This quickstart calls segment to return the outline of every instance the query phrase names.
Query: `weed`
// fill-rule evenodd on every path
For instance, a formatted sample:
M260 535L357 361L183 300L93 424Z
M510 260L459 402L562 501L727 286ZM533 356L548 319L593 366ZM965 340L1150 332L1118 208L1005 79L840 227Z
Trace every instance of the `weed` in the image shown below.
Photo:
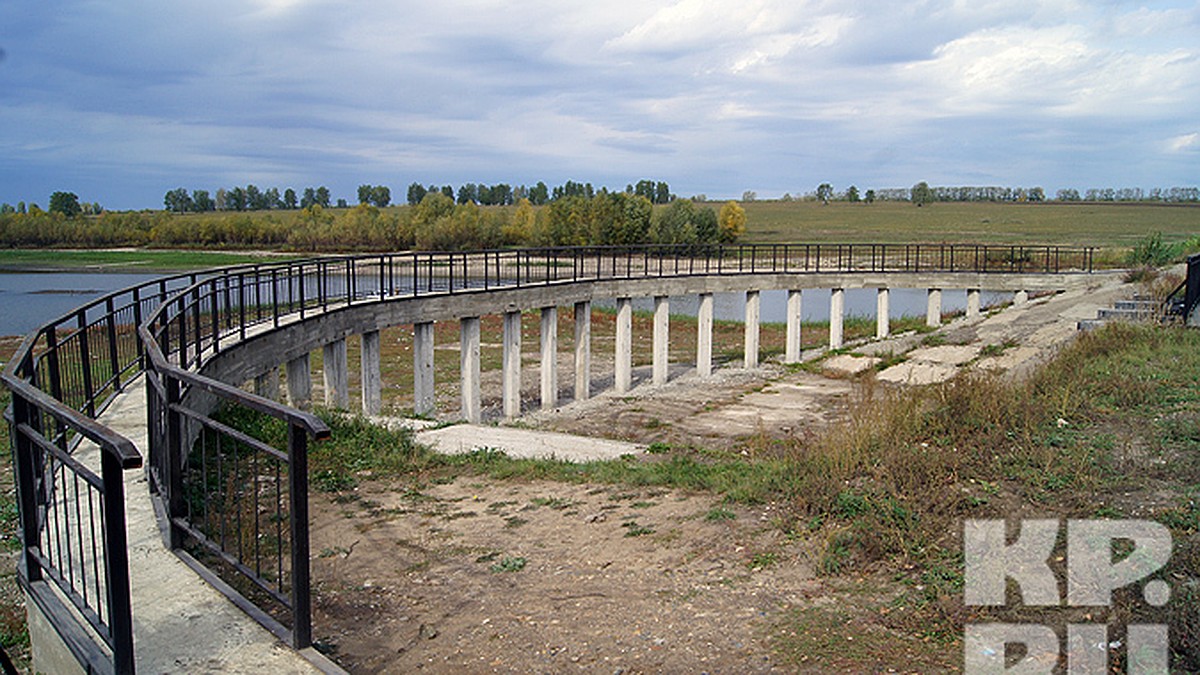
M663 454L671 452L671 446L664 442L656 441L647 446L646 452L650 454Z
M736 514L731 510L719 507L714 507L707 512L705 516L705 520L715 522L730 520L736 519Z
M652 534L656 531L653 528L640 525L634 520L631 520L621 525L624 528L628 528L624 536L627 537L637 537Z
M760 552L753 555L751 559L747 562L747 566L752 570L761 570L771 566L779 562L779 554L775 552Z
M489 569L492 573L501 573L516 572L525 568L527 561L525 557L514 557L506 556L499 561L491 565Z

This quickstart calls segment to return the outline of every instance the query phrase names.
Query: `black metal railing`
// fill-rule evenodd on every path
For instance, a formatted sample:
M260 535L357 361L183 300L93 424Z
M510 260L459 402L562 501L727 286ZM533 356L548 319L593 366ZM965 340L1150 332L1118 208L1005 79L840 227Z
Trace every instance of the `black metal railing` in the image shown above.
M217 585L237 603L298 650L311 646L307 455L309 438L328 439L330 429L318 418L174 366L148 341L147 387L152 487L164 509L167 521L167 544L198 572L212 580L211 569L230 586Z
M32 385L33 362L27 354L5 371L4 383L12 391L12 406L7 415L12 439L23 548L18 570L20 582L80 662L99 672L132 673L134 669L129 570L127 554L123 470L139 467L142 460L131 442L96 421L60 403Z
M206 378L197 372L202 363L253 333L361 302L574 282L709 275L951 272L1052 274L1093 271L1093 249L1045 246L842 244L749 244L518 249L457 253L403 253L324 258L240 266L166 277L110 294L43 326L24 341L2 376L14 396L8 414L15 454L24 547L21 577L64 637L95 632L103 644L80 637L72 647L82 662L102 670L133 672L132 643L120 470L140 465L130 442L93 420L145 369L147 373L150 482L168 517L168 542L196 567L222 566L247 583L241 604L253 613L261 597L283 610L260 619L301 647L309 642L306 442L330 433L317 418ZM270 439L239 428L248 410L284 428ZM92 467L76 451L85 438L100 449Z

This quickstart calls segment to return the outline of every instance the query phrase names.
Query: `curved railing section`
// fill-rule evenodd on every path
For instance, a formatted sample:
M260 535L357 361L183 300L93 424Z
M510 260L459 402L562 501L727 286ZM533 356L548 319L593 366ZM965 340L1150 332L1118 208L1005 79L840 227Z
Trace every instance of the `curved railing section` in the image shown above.
M166 277L113 293L43 325L22 343L0 377L12 394L11 408L5 413L12 442L22 545L17 577L28 595L57 630L80 663L97 672L132 672L134 667L130 587L126 541L123 470L140 467L143 461L131 441L94 420L141 370L142 350L135 330L142 317L176 291L194 284L202 275L188 274Z
M133 672L133 656L121 470L142 464L133 444L93 419L144 369L147 375L150 478L166 519L167 544L253 615L299 648L310 644L306 452L308 440L328 437L329 429L316 417L202 375L202 364L253 335L352 305L423 296L564 283L706 275L949 272L1050 274L1092 271L1094 249L1037 246L842 244L780 245L583 247L448 253L405 253L325 258L233 267L160 279L106 296L46 325L28 337L2 375L13 395L13 405L7 415L13 437L24 549L20 578L82 663L103 671ZM92 466L79 448L85 439L100 449ZM209 568L230 572L223 584Z

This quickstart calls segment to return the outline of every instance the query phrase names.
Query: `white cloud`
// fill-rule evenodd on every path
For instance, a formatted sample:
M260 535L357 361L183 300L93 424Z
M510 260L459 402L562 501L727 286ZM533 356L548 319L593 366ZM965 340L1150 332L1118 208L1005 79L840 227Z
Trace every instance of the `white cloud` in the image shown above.
M1176 153L1190 152L1200 150L1200 133L1195 133L1185 134L1169 139L1167 146L1169 152Z

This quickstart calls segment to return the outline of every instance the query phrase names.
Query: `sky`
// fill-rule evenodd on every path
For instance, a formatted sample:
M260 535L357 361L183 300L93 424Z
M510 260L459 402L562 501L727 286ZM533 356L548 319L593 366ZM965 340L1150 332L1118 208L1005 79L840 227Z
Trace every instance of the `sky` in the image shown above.
M401 200L408 184L584 182L620 189L643 178L666 181L677 195L735 198L752 189L761 199L803 194L828 181L837 189L901 188L923 180L932 185L1042 186L1052 196L1058 188L1195 186L1200 182L1200 2L1142 2L1064 0L923 0L860 2L805 0L442 0L438 2L299 0L55 0L3 0L0 11L0 202L46 202L61 189L113 209L162 208L165 191L254 185L264 188L323 186L354 203L359 184L386 185Z

